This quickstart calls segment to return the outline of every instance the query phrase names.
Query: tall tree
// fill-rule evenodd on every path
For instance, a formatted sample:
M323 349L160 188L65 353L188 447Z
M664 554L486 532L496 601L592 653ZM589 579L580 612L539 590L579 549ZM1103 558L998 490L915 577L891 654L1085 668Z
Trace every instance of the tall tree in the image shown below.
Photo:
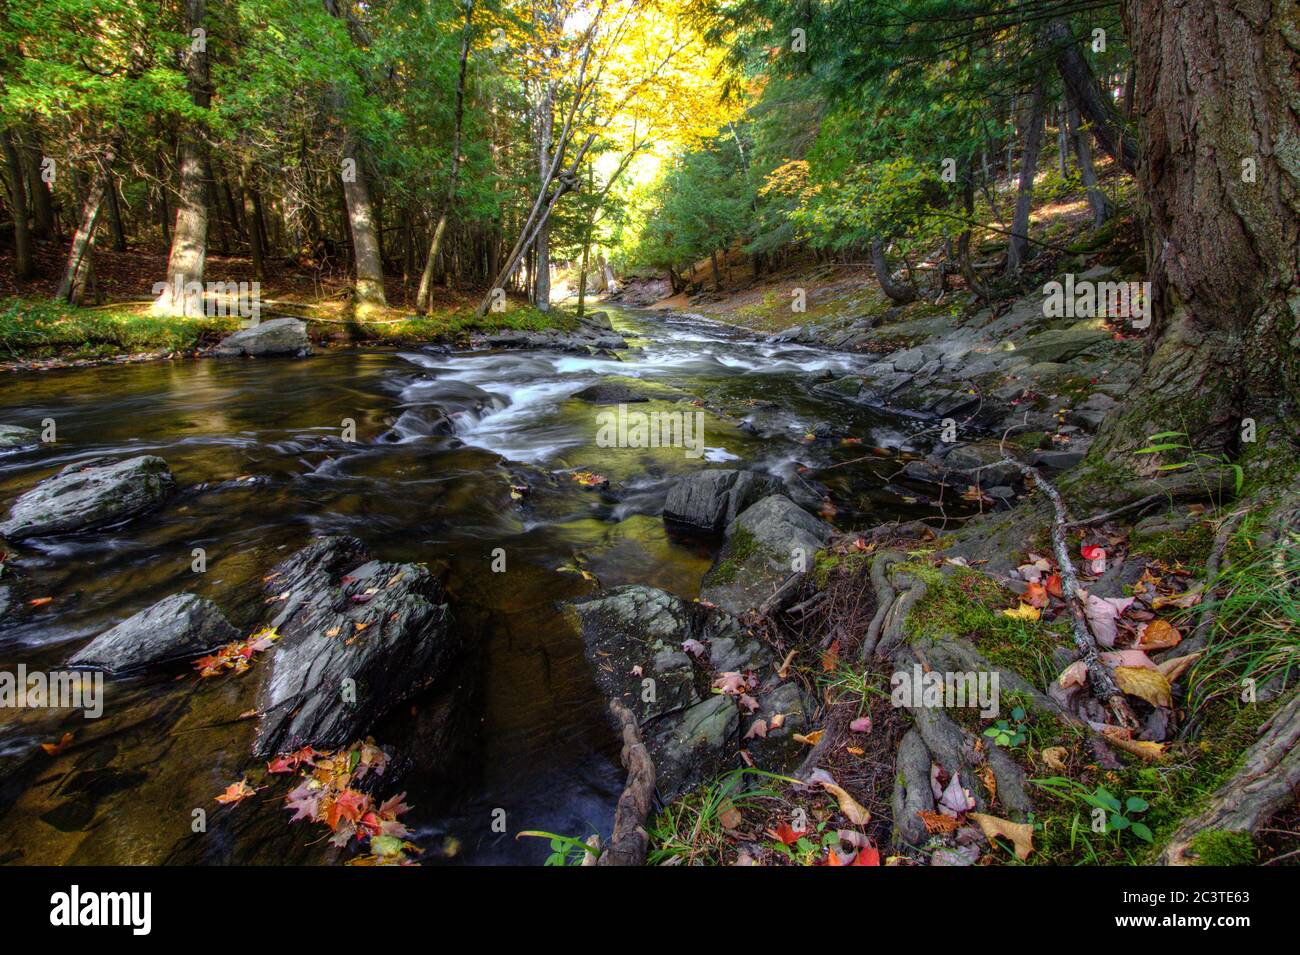
M210 175L204 122L197 118L186 124L180 140L180 177L175 218L166 273L166 286L153 304L152 311L160 315L182 315L200 301L186 294L186 285L204 280L208 235L208 190ZM196 110L206 114L211 102L211 93L207 47L206 0L184 0L184 21L186 46L182 57L189 93Z

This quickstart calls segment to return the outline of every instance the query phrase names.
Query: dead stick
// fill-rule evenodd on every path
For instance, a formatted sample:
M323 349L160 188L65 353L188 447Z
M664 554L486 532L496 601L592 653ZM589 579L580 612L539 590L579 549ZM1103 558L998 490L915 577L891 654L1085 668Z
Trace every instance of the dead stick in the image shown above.
M1058 491L1033 467L1016 461L1008 457L1001 463L1015 466L1050 498L1055 512L1051 535L1063 593L1071 617L1073 638L1087 669L1090 686L1095 697L1107 706L1119 726L1129 728L1138 727L1138 722L1123 693L1119 688L1112 671L1101 661L1097 645L1087 625L1078 593L1079 587L1076 574L1065 539L1065 530L1069 523L1065 505Z
M645 863L648 840L645 823L653 802L655 790L655 767L641 737L637 720L630 710L618 700L612 700L609 707L621 725L623 738L621 760L628 773L627 783L617 805L613 830L607 847L596 864L601 866L639 866Z

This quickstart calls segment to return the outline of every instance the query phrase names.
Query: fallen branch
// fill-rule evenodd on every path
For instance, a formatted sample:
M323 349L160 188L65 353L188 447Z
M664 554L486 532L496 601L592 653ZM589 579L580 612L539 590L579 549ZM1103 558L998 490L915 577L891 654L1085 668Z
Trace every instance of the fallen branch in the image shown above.
M623 740L621 760L628 773L627 783L617 805L612 834L597 863L601 866L639 866L645 863L648 839L644 825L653 803L655 788L655 769L651 758L641 738L638 723L631 711L618 700L612 700L609 707L621 725Z
M1094 696L1108 708L1118 726L1135 729L1139 724L1123 693L1119 688L1112 671L1101 661L1097 645L1087 625L1078 593L1079 585L1064 534L1069 523L1065 504L1056 488L1043 477L1037 469L1008 457L1000 463L1013 465L1034 482L1034 486L1044 492L1053 504L1055 515L1051 531L1054 555L1056 559L1064 598L1071 615L1073 640L1086 666L1090 686Z

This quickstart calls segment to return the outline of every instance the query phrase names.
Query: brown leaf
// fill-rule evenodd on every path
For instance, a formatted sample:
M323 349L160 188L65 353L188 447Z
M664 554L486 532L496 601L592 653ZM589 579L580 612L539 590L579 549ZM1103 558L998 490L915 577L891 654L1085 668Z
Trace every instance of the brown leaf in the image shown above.
M825 730L819 729L806 735L797 733L793 734L793 739L797 742L811 746L815 746L821 739Z
M843 814L855 825L866 825L871 819L870 813L855 800L850 794L837 784L823 780L821 784L825 790L835 797Z
M718 818L723 828L733 830L739 827L742 821L742 814L730 800L723 800L718 809Z
M1046 769L1056 772L1064 772L1066 768L1066 761L1069 754L1067 748L1062 746L1047 747L1039 752Z
M832 641L830 645L821 657L821 667L823 672L832 672L838 668L840 645L838 638Z
M74 736L73 732L65 732L57 743L41 743L40 746L45 753L52 756L57 755L69 746L73 740Z
M949 816L943 813L932 811L918 810L917 814L924 824L928 834L948 833L956 831L961 825L957 818Z
M1170 684L1176 681L1183 672L1202 655L1204 651L1199 651L1194 653L1166 660L1160 663L1157 668Z
M1016 857L1022 861L1026 860L1033 850L1032 836L1034 828L1029 823L1018 824L989 814L974 812L969 815L979 826L984 834L991 842L998 836L1005 837L1013 843Z
M1172 648L1178 645L1182 639L1181 633L1174 627L1164 620L1157 619L1149 623L1142 631L1136 647L1146 651Z
M991 767L986 762L975 774L980 778L989 794L989 803L991 804L996 800L997 792L997 786L996 777Z

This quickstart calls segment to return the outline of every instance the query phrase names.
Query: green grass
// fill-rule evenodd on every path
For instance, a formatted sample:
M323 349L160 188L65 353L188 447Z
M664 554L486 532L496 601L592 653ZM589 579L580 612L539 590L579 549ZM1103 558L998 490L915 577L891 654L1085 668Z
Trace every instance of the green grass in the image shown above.
M756 783L761 779L783 780L787 778L752 769L742 769L732 771L670 803L646 828L650 839L646 862L650 865L677 864L700 865L724 865L733 861L734 844L725 834L718 814L726 808L732 807L744 814L751 810L761 813L784 801L777 790L763 786L746 787L752 781Z
M103 358L132 353L190 351L210 345L240 328L239 317L198 318L173 318L150 315L147 306L79 308L49 301L14 298L0 302L0 360L28 360L52 358ZM471 334L511 330L531 331L570 330L576 325L576 316L560 308L544 314L531 306L517 304L505 311L476 316L470 307L419 318L396 309L388 309L382 319L367 321L317 317L311 305L293 306L308 322L309 335L315 340L400 346L436 341L465 341Z
M147 310L124 306L120 308L76 308L52 302L14 298L0 303L0 358L16 360L55 357L104 357L118 354L151 351L185 351L238 329L238 317L204 319L164 318L148 315Z

